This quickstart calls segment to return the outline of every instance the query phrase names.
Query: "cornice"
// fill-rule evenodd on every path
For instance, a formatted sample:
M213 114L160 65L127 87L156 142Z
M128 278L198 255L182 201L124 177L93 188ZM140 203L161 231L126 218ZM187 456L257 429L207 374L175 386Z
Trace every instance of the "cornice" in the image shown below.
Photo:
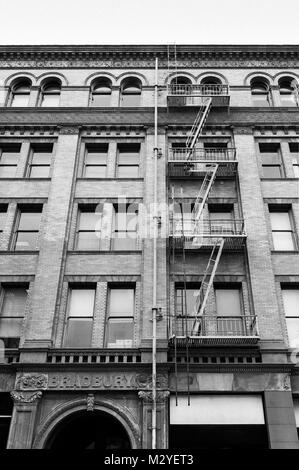
M0 47L0 67L31 67L35 68L48 67L64 68L69 67L154 67L156 56L160 61L160 67L168 67L168 55L171 60L174 56L174 46L160 45L44 45L36 46L32 45L22 46L9 45ZM247 67L274 67L278 66L289 67L299 67L299 45L186 45L176 45L177 67L234 67L243 63Z

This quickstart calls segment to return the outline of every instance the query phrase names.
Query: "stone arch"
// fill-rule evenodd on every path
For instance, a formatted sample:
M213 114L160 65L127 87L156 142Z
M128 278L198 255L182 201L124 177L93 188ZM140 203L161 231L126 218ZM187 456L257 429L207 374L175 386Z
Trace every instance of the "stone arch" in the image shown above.
M105 71L101 72L102 71L98 71L88 76L84 83L85 86L91 86L91 83L95 81L97 79L104 78L108 78L110 81L111 79L112 86L116 86L116 79L115 75Z
M142 87L147 86L149 86L149 83L147 78L142 74L138 72L132 72L126 71L119 75L116 80L117 82L117 86L120 86L124 79L129 78L137 78L141 81Z
M295 79L298 84L299 82L299 75L293 72L285 71L283 71L278 73L273 77L274 81L274 84L277 85L278 85L279 80L282 78L291 78Z
M61 85L64 86L68 86L68 81L64 75L58 72L48 72L41 74L37 79L37 84L38 86L42 85L45 81L53 79L57 79L61 81Z
M52 410L40 424L37 428L37 432L32 447L35 449L43 449L47 444L54 430L64 419L69 417L77 412L86 411L87 407L87 402L85 398L74 400L60 404ZM141 448L141 436L137 425L129 409L119 404L116 404L110 400L104 399L99 400L95 400L94 406L94 410L103 412L108 414L115 418L121 424L128 435L132 449L136 449Z
M10 87L17 81L23 79L29 79L31 82L31 86L36 86L37 80L35 76L32 73L28 72L17 72L7 77L7 78L4 83L4 85Z
M245 77L244 81L244 85L250 87L251 81L252 79L257 78L262 78L269 82L270 87L272 84L273 86L273 76L266 72L262 71L254 71L256 72L252 72Z
M204 79L208 77L211 77L219 79L222 84L228 85L228 81L226 77L222 74L218 72L210 71L206 71L197 76L196 80L200 85L200 82Z
M180 70L169 73L170 74L166 76L164 83L166 85L170 83L173 78L178 77L184 77L190 79L192 84L196 83L195 82L195 78L194 75L188 72L184 71L178 71Z

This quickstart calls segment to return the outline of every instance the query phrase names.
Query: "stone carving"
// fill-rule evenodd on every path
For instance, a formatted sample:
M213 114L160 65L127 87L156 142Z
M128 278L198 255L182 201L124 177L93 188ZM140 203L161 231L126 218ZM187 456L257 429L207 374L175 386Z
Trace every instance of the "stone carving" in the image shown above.
M283 390L288 391L292 390L291 389L291 384L290 377L289 375L285 375L284 379L283 380Z
M86 410L89 411L94 411L95 398L93 394L88 394L86 400Z
M19 404L26 403L32 403L41 398L43 392L39 391L32 394L24 394L16 391L12 391L10 394L13 399L15 403Z
M77 126L62 126L60 129L60 134L67 135L75 135L79 133L79 127Z
M48 375L46 374L25 374L18 377L17 376L16 383L16 388L22 390L36 390L43 389L41 390L47 389L48 383Z
M152 379L151 375L143 374L138 374L136 377L136 386L139 388L151 389L152 387ZM157 377L157 388L167 388L168 386L168 376L165 374L158 374Z
M170 391L157 391L156 398L157 403L163 404L168 398L170 394ZM143 400L146 404L152 403L152 392L139 391L138 394L139 398Z

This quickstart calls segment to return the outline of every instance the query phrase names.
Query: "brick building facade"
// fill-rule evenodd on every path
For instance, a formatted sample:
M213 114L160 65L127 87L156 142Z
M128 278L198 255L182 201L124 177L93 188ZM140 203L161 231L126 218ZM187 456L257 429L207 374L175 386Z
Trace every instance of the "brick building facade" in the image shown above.
M73 446L84 448L152 448L152 379L153 239L150 233L156 219L149 210L154 198L155 98L155 58L158 57L158 112L157 191L159 207L157 251L157 448L193 447L204 448L298 448L299 408L299 385L296 347L299 343L299 214L298 205L299 151L299 46L178 46L152 46L0 46L0 320L1 357L0 370L0 444L2 448L55 448ZM226 239L196 335L183 333L192 315L185 308L192 304L202 284L211 254L210 244L183 248L170 226L174 219L173 204L195 206L204 177L195 164L196 171L173 156L186 152L186 140L198 112L198 104L184 99L195 91L199 95L211 97L212 105L195 147L201 163L216 160L220 166L201 213L211 235ZM123 226L120 207L124 207L130 222ZM181 87L173 94L169 84ZM184 230L189 226L183 210Z

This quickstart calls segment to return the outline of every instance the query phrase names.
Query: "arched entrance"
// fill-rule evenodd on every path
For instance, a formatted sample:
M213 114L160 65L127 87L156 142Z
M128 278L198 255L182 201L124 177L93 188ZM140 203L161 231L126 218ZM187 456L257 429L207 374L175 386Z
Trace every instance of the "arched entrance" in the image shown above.
M91 449L100 449L104 450L111 449L130 449L131 445L129 437L123 425L112 415L103 411L96 410L92 412L82 410L71 414L61 421L53 430L46 444L46 448L55 449L76 449L80 450Z

